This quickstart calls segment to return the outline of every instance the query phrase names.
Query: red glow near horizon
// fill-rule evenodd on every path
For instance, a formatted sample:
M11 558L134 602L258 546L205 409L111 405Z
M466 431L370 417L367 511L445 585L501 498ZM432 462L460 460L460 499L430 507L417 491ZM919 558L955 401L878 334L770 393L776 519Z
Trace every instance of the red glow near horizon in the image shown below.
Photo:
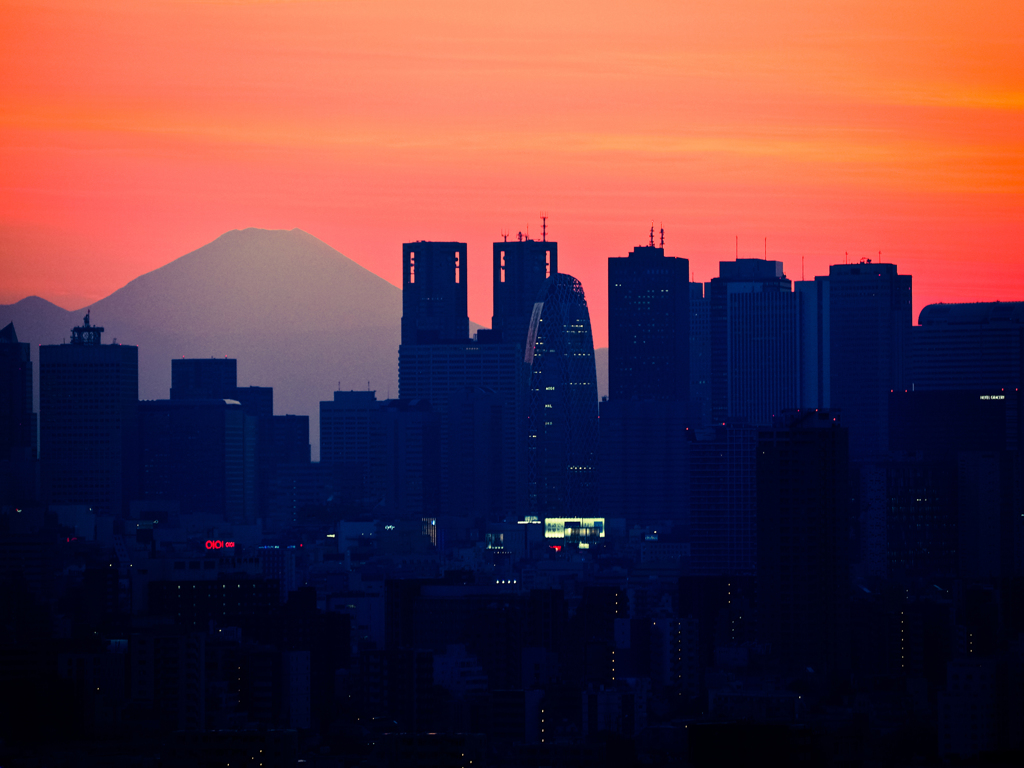
M606 344L606 261L645 241L649 223L665 224L668 255L688 257L696 280L707 281L732 256L762 257L784 261L790 278L827 273L828 264L878 255L914 276L915 314L928 302L1024 299L1024 15L1014 0L972 3L863 0L838 2L728 0L699 6L646 0L632 4L514 2L497 7L457 0L422 3L252 2L12 0L0 32L0 303L36 294L75 310L230 230L248 227L304 229L389 281L400 285L400 243L424 238L469 243L470 317L487 325L491 314L490 245L505 230L539 233L538 211L548 211L550 237L560 242L560 268L585 284L598 346Z

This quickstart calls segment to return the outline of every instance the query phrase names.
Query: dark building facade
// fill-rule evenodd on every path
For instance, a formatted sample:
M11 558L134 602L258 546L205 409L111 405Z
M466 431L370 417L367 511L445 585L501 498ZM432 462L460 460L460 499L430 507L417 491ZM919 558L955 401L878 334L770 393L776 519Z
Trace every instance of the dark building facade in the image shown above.
M689 492L690 416L686 403L678 401L632 400L606 400L600 403L598 480L600 513L604 518L623 517L631 523L672 521L674 531L688 529Z
M866 461L883 456L888 448L888 404L890 391L904 389L912 319L912 276L899 274L895 264L865 263L831 266L829 275L830 317L831 407L841 409L844 425L850 433L850 458L854 461Z
M122 515L134 495L137 472L138 420L138 347L101 343L102 327L91 325L87 314L83 325L73 329L70 344L40 346L40 457L46 499L53 504L89 505L96 513Z
M432 410L428 402L421 400L389 400L382 403L379 417L382 422L385 479L384 486L384 504L387 511L404 519L419 520L425 517L434 518L441 512L440 475L440 416Z
M481 517L493 521L500 520L505 516L503 506L505 474L505 428L510 422L505 419L506 399L491 387L469 386L449 393L446 417L450 449L448 513L461 517Z
M653 235L651 246L636 246L626 258L610 258L608 264L609 306L609 399L613 401L629 399L688 402L690 395L690 312L689 263L687 259L665 256L664 248L653 246Z
M465 243L419 241L403 244L403 292L402 345L408 345L453 342L463 342L469 339L469 325L467 303L467 247Z
M534 303L538 294L546 279L558 273L558 243L544 240L537 241L528 238L493 243L493 307L492 330L501 333L501 341L525 346Z
M382 424L379 414L381 404L374 391L335 391L332 401L320 401L320 464L335 465L348 481L352 494L376 503L384 497L384 466Z
M309 415L288 415L273 416L272 425L273 429L274 461L275 466L283 464L308 464L311 460L311 451L309 423Z
M247 472L245 478L246 508L261 516L267 515L274 494L275 474L287 453L287 464L291 461L293 451L287 446L277 446L278 438L289 440L296 435L283 427L279 419L306 419L306 442L308 446L308 417L288 416L274 416L273 391L271 387L254 386L242 387L237 386L237 360L229 358L189 359L172 359L172 385L170 394L172 401L232 399L240 404L245 418L244 444ZM298 452L302 452L300 434Z
M707 427L712 423L711 412L711 343L709 301L705 296L703 283L690 283L690 400L694 427Z
M831 402L830 285L828 277L818 277L812 281L796 281L794 288L799 300L800 318L800 338L799 342L801 379L800 386L800 409L830 408Z
M1019 388L1024 380L1024 302L994 302L967 304L935 304L924 307L919 316L919 324L911 330L911 364L908 382L914 390L961 390Z
M141 473L141 496L147 500L172 500L180 502L183 512L223 516L227 520L240 523L255 521L252 495L246 492L246 478L255 475L255 457L246 448L246 418L240 402L221 399L185 399L176 400L142 401L139 405Z
M237 387L237 360L230 358L184 358L171 360L172 378L170 399L233 399L234 391Z
M691 572L697 576L752 575L757 565L756 465L757 429L743 422L729 422L717 425L690 445L690 510Z
M389 513L408 520L437 516L442 508L442 417L426 399L418 398L378 401L373 391L334 392L334 400L321 402L321 466L331 467L340 493L366 508L382 507Z
M1007 577L1024 574L1024 468L1022 450L1021 391L999 389L956 391L905 391L890 394L889 437L892 456L888 471L887 559L890 577L953 578L958 576L962 579Z
M596 510L597 492L595 473L598 433L598 399L592 335L588 308L582 286L576 278L560 273L547 280L534 306L525 355L530 371L527 441L529 507L534 514L565 516L592 516Z
M467 388L477 387L492 391L500 396L502 404L501 506L503 516L513 520L526 514L527 441L526 424L528 403L529 367L524 361L523 345L507 343L480 343L468 341L462 344L401 345L399 352L399 394L402 399L426 399L441 418L441 493L447 505L452 497L452 477L463 472L451 466L461 448L453 443L449 430L452 426L449 411L454 401L463 401Z
M759 627L763 640L771 643L772 651L783 663L801 670L809 667L824 678L838 684L849 667L849 628L848 517L847 512L849 467L846 430L838 424L837 418L826 411L803 411L783 415L776 427L759 431L757 454L757 564Z
M32 407L33 372L29 344L19 342L12 322L0 331L0 461L16 458L26 458L34 454L35 439L34 430L34 413Z
M33 372L29 344L19 342L12 322L0 331L0 504L25 504L35 499L37 490L36 437L36 420L32 400Z
M665 256L664 248L653 246L653 227L650 246L636 246L626 258L609 258L609 397L600 406L600 506L606 517L624 516L629 520L672 520L674 525L685 528L688 504L687 426L690 422L690 302L689 261Z

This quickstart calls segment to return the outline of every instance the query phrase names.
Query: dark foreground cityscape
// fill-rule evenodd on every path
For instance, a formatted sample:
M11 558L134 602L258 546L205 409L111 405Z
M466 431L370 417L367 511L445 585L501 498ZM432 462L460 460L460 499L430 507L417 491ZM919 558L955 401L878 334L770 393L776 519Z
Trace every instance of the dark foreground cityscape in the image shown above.
M87 315L64 343L31 350L11 323L0 331L0 672L6 715L0 719L0 766L477 766L781 765L868 766L1019 765L1024 761L1024 424L1024 302L927 305L913 325L911 276L886 263L836 264L826 276L791 282L778 260L721 261L718 278L692 283L688 260L666 256L662 237L609 262L608 396L600 398L585 287L558 268L558 245L543 238L494 243L492 328L469 332L465 243L405 243L398 398L322 386L319 462L311 462L309 417L274 414L273 388L240 385L234 358L173 359L169 399L139 401L139 347L107 342L101 318Z

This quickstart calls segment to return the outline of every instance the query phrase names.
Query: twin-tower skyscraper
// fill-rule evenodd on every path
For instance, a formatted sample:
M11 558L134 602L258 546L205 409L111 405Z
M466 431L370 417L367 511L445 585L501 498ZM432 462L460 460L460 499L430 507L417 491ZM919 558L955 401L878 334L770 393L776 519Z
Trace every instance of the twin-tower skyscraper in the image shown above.
M403 244L403 300L402 341L399 352L399 396L403 399L426 399L441 416L441 506L464 512L488 510L489 516L520 520L525 515L586 517L596 514L597 390L591 323L581 282L558 271L557 243L521 238L493 244L493 328L480 330L471 341L467 307L467 244L423 241Z

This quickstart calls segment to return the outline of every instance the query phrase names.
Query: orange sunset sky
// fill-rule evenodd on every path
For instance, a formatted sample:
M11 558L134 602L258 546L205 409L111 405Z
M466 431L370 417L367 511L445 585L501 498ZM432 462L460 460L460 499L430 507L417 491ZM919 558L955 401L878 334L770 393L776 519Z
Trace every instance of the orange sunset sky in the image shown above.
M550 237L560 242L560 269L583 280L599 345L606 344L606 261L645 241L651 222L665 227L667 254L689 258L696 280L708 281L739 244L739 255L778 258L792 279L826 273L828 264L881 255L914 277L914 314L931 301L1024 300L1024 3L933 0L732 0L656 2L268 1L0 2L0 304L36 294L73 310L237 227L302 228L393 283L400 284L401 242L419 239L468 241L470 256L470 316L490 324L490 247L503 230L539 232L539 211L548 212Z

